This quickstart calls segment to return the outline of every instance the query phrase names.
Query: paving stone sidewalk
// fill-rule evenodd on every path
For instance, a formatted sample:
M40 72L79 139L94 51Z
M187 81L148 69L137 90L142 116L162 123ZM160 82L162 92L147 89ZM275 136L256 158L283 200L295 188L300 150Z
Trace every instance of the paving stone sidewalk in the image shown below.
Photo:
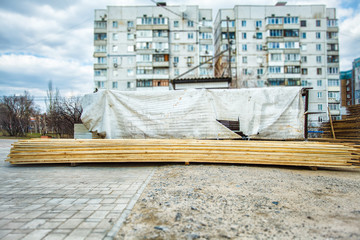
M7 157L14 140L5 140L1 139L0 145L0 239L37 239L111 239L115 236L123 221L130 211L154 172L156 165L113 164L82 164L76 167L72 167L68 164L52 165L12 165L4 161Z

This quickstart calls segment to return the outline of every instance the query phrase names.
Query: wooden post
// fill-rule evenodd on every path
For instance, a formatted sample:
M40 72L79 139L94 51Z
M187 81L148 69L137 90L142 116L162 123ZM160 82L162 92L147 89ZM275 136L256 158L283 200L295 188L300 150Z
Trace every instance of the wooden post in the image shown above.
M336 138L335 134L332 120L330 111L329 107L327 107L328 111L329 119L331 127L332 135L333 135L333 139L337 139Z

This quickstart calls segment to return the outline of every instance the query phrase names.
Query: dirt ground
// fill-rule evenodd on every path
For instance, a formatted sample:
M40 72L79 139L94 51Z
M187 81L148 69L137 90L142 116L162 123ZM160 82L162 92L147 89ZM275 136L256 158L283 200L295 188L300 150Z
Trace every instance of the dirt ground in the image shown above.
M307 168L231 165L193 164L187 166L178 164L161 166L154 175L119 232L118 239L360 239L360 169L355 170L321 169L314 171Z

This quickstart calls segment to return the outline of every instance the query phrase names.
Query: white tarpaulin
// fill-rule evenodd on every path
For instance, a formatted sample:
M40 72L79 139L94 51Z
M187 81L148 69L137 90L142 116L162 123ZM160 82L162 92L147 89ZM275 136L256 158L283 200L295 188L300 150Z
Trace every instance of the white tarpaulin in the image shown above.
M240 121L240 131L251 137L270 139L303 139L304 117L304 108L300 87L277 87L269 88L209 90L205 89L193 89L181 91L151 92L143 92L115 91L105 90L92 94L85 95L82 101L83 110L82 119L83 123L90 131L97 132L109 139L124 138L175 138L198 139L232 139L240 137L216 120Z

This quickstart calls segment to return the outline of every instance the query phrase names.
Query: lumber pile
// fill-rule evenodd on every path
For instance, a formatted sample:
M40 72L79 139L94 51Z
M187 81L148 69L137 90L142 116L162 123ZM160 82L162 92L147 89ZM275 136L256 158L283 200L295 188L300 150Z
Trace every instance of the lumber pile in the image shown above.
M355 105L351 106L347 106L347 110L348 114L344 116L342 120L337 120L333 121L333 126L336 138L337 139L351 139L360 140L360 105ZM333 137L331 127L329 122L327 122L322 124L321 129L323 132L322 137L325 138L331 138Z
M307 166L314 167L360 167L360 146L352 143L305 142L279 141L251 141L217 140L143 139L130 139L132 140L120 139L113 140L105 139L86 139L82 140L70 139L33 139L29 140L21 140L13 144L13 146L7 160L12 164L31 164L54 163L90 163L113 162L182 162L189 163L193 162L222 163L256 164L273 165Z

